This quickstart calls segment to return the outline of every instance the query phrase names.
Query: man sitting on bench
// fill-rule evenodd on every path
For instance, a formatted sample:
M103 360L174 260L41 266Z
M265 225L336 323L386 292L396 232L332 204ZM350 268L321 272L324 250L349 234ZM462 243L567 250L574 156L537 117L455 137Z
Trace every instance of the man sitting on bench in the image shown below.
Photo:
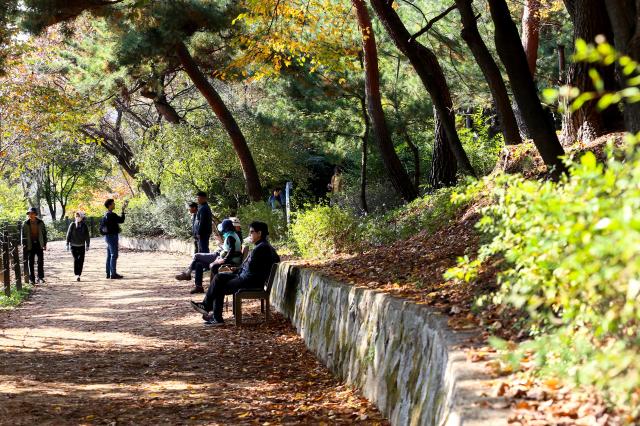
M225 295L232 294L242 289L262 288L269 276L273 264L280 261L279 255L267 240L268 232L268 224L261 222L252 222L250 226L250 239L256 245L237 273L218 273L213 280L202 303L191 302L191 307L203 315L206 325L216 326L224 324L222 314Z

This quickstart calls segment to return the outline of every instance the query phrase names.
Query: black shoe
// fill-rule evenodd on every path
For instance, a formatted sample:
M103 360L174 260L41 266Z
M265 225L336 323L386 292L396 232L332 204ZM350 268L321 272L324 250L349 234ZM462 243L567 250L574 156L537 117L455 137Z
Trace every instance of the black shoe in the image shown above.
M202 303L191 301L190 303L192 308L198 312L204 315L207 315L208 313L203 303Z
M44 284L45 282L44 278L39 278L38 281L39 284Z
M212 318L209 319L205 321L204 325L207 326L220 326L224 325L224 321L221 319L217 319L212 317Z
M110 279L122 279L125 278L121 275L117 274L113 274Z
M110 279L110 277L111 279L110 274L106 274L106 279Z
M195 286L197 287L193 287L190 291L190 294L204 293L204 288L201 286Z

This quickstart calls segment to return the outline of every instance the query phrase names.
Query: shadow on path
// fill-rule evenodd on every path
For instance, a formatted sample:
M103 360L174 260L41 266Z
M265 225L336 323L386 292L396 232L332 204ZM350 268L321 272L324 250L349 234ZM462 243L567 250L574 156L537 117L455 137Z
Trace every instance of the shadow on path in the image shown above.
M278 315L270 323L236 328L229 313L225 313L227 325L216 328L204 327L199 315L188 306L188 287L173 280L172 275L188 261L188 257L162 253L122 252L119 261L119 272L126 276L124 280L105 280L104 275L104 243L95 239L87 258L82 282L73 282L71 255L65 252L61 243L50 244L46 257L47 284L37 286L31 299L13 311L0 311L0 424L234 424L385 423L378 411L355 391L336 380L306 349L303 342L288 323ZM248 319L259 319L259 304L247 304Z

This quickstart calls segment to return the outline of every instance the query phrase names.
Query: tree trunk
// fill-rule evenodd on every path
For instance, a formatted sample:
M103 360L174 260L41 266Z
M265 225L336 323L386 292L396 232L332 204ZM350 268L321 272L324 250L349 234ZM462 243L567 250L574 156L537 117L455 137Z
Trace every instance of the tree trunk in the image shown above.
M596 107L597 101L588 101L578 110L574 112L567 112L563 118L562 140L566 145L578 141L587 143L604 134L621 129L623 125L623 118L616 106L612 106L601 112ZM565 4L573 22L574 32L574 40L580 38L592 44L598 35L604 35L607 40L613 40L613 35L604 0L565 0ZM596 64L581 62L571 64L568 74L567 83L583 92L595 90L592 80L588 75L589 69L594 68L598 71L605 85L605 90L610 91L618 89L614 69L610 66L600 66Z
M517 28L511 17L510 12L505 0L489 0L490 11L495 28L495 42L497 51L505 68L510 81L516 102L537 149L546 165L552 168L556 176L566 169L560 158L564 155L564 151L559 141L552 123L548 119L539 99L536 86L530 73L526 56L520 40Z
M531 76L535 78L536 65L537 61L540 36L540 11L541 7L540 0L525 0L522 20L522 40L523 48L525 52Z
M606 0L605 2L609 18L612 24L614 44L618 52L627 55L637 62L640 62L640 0ZM640 132L640 102L628 103L624 105L624 118L626 130L633 133ZM620 86L624 87L626 78L618 66L617 73Z
M447 136L443 128L442 123L434 107L434 117L435 137L432 158L432 165L429 179L429 183L432 189L437 189L456 185L457 165L454 156L446 140Z
M160 91L156 91L149 87L145 87L140 92L141 95L153 101L154 106L159 114L168 122L172 124L178 124L183 121L175 109L169 103L163 90L162 86ZM160 87L163 83L163 79L160 79Z
M364 212L368 214L369 210L366 195L367 177L368 143L370 132L370 122L367 110L366 100L363 96L360 100L361 113L364 121L364 129L361 138L361 162L360 185L360 197L361 207Z
M461 35L470 49L486 80L492 95L495 104L500 125L507 145L513 145L520 144L522 141L514 112L512 108L506 86L499 68L482 38L478 30L477 23L472 7L472 0L456 0L456 4L458 8L463 26Z
M252 201L258 201L262 199L262 190L259 177L255 163L244 136L238 124L220 96L198 67L187 48L183 43L176 44L176 52L179 59L186 72L196 87L203 95L229 135L234 149L242 167L248 194Z
M455 115L448 85L442 69L434 53L422 44L413 39L389 1L381 0L371 0L372 5L383 25L399 50L408 58L431 97L434 105L442 121L442 125L447 136L447 140L460 168L466 173L475 176L473 168L463 148L455 127Z
M386 169L393 186L406 201L411 201L417 197L417 191L402 164L394 148L392 139L386 122L381 99L377 51L374 34L366 4L361 0L351 0L356 12L358 23L362 36L365 71L365 90L369 115L376 140Z

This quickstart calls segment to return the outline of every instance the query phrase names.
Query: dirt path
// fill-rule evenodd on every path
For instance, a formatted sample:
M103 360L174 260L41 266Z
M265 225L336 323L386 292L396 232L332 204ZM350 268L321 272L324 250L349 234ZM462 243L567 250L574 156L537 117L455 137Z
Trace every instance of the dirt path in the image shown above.
M62 243L53 243L46 254L47 282L37 287L30 300L14 311L0 311L0 424L235 424L384 423L379 412L358 394L332 377L306 348L291 326L279 316L269 324L237 328L226 311L227 324L223 327L205 328L200 317L188 305L188 287L169 278L188 261L188 257L161 253L121 252L118 271L125 276L125 280L106 280L104 273L105 243L95 239L80 283L73 281L71 255L64 251ZM251 305L247 313L257 315L259 308Z

